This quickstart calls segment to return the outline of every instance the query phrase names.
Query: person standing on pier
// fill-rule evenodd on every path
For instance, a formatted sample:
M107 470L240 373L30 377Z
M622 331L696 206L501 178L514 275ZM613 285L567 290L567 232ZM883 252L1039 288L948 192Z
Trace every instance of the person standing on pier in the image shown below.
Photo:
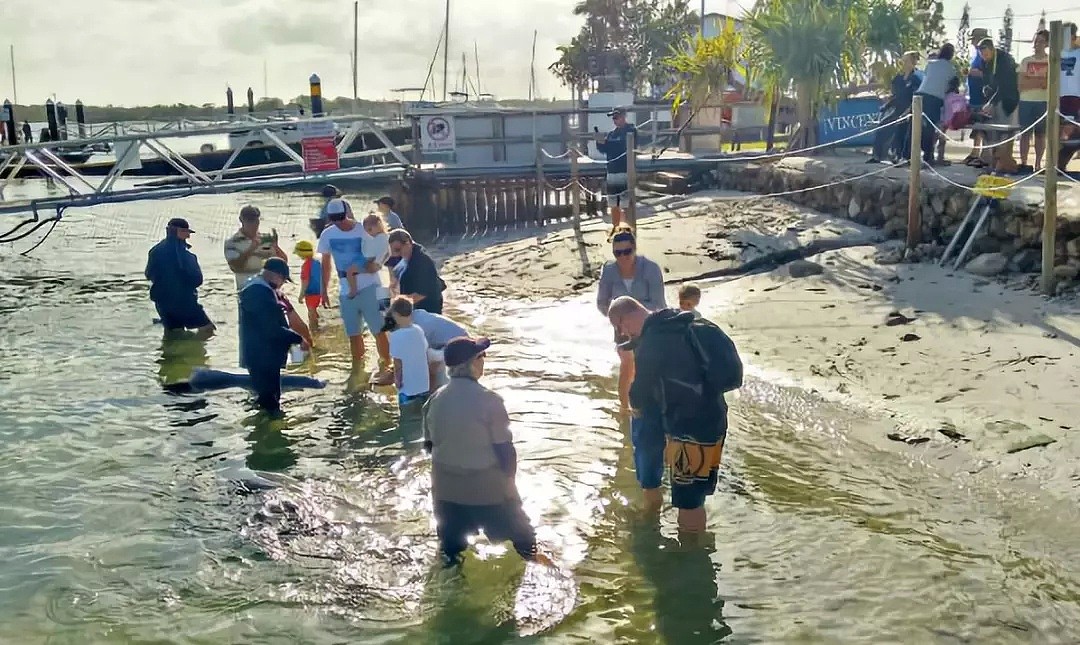
M954 53L954 46L947 43L940 48L937 58L927 64L925 75L916 93L923 97L923 116L926 121L922 129L921 147L924 162L930 165L941 165L935 159L936 144L946 95L951 79L958 75L952 61Z
M597 150L607 158L605 193L611 212L613 231L623 220L623 213L621 207L624 198L629 203L628 195L627 155L634 153L627 150L627 134L637 132L635 126L627 122L626 111L622 108L616 108L607 114L612 118L615 127L607 133L596 133Z
M913 96L921 80L914 72L920 56L918 52L910 51L905 53L901 59L901 71L891 80L891 97L882 107L880 113L880 122L893 125L878 130L875 134L872 153L868 163L889 163L903 159L909 154L906 146L910 130L910 122L896 123L910 112Z
M243 288L248 280L261 273L264 262L272 256L287 261L287 255L278 244L278 235L275 229L268 235L260 234L261 213L259 209L251 204L242 208L239 215L240 229L224 243L224 254L229 266L235 276L236 287L238 291Z
M175 218L169 221L166 228L166 237L149 251L144 275L151 282L150 295L166 333L181 330L196 329L198 338L205 339L213 335L215 327L198 301L197 289L203 284L203 276L197 258L191 251L187 241L193 232L185 219Z
M374 379L377 384L389 384L393 376L390 370L390 355L387 335L381 332L384 320L379 304L379 288L383 285L379 273L383 266L379 263L367 260L364 255L364 242L371 238L360 224L350 217L351 209L345 200L335 198L329 202L326 209L328 226L320 235L317 248L322 260L322 295L324 305L328 305L328 291L330 274L336 264L339 279L340 295L339 300L340 310L346 333L349 337L354 368L362 368L366 351L363 336L365 326L374 337L379 358L379 372ZM347 271L355 265L361 271L356 277L356 297L349 297Z
M741 387L743 376L742 362L732 341L718 326L704 319L695 319L693 313L667 309L651 312L631 296L623 296L613 301L607 315L617 334L631 339L621 346L634 352L637 369L630 391L630 401L635 416L650 420L643 430L649 434L648 444L659 446L663 456L660 469L667 468L671 487L671 504L678 509L678 526L681 531L698 534L706 529L705 499L715 492L721 458L728 428L725 393ZM635 468L641 467L635 447ZM645 502L655 504L647 495ZM658 481L655 491L659 495Z
M22 126L23 142L25 144L33 144L33 138L32 129L28 121L24 121Z
M1048 79L1048 58L1049 30L1041 30L1036 33L1033 43L1033 55L1023 59L1020 65L1019 94L1020 100L1018 112L1019 127L1022 131L1027 130L1020 138L1020 171L1030 173L1040 170L1045 149L1046 120L1042 118L1046 111ZM1027 162L1032 140L1034 140L1034 166L1028 166Z
M317 239L327 225L327 217L326 208L330 201L342 196L341 190L332 184L327 184L321 190L321 196L324 201L317 216L309 221L312 229Z
M298 333L290 329L285 310L282 306L279 291L285 282L291 282L288 262L277 257L266 260L260 274L251 278L239 292L240 306L241 352L261 409L273 415L280 415L281 371L287 361L289 349L294 345L300 345L305 351L309 349L308 342Z
M986 115L990 117L993 124L1013 126L1017 126L1017 110L1020 101L1018 67L1016 61L1007 51L996 47L991 38L985 38L978 44L979 54L983 60L985 88L984 92L988 97L982 111ZM1013 157L1013 141L1011 137L991 148L984 149L984 163L991 164L996 171L1009 173L1015 172L1017 163Z

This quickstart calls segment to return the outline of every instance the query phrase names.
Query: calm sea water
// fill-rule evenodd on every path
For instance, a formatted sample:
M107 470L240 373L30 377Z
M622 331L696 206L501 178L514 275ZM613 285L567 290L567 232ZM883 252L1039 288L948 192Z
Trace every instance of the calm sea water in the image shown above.
M521 495L563 574L526 567L506 548L481 543L460 572L439 570L429 506L429 463L418 448L412 420L399 423L391 390L372 391L348 374L348 354L337 320L330 321L314 363L300 368L332 382L325 391L286 394L284 422L261 421L243 391L180 397L164 394L161 383L185 378L196 365L231 369L236 363L234 286L220 250L242 203L255 202L288 245L304 233L317 199L284 192L114 205L71 213L33 257L0 256L0 643L504 643L522 638L555 643L1073 643L1080 640L1080 543L1075 506L998 480L991 470L957 474L862 438L883 433L888 424L834 408L756 378L732 404L732 429L720 490L709 502L709 534L699 543L680 543L669 511L658 526L641 518L626 430L613 414L615 364L609 333L588 300L536 305L459 300L453 313L496 340L485 381L505 396L519 445ZM187 341L163 343L141 274L146 252L173 216L187 217L198 232L193 241L207 277L202 299L222 332L206 344ZM29 195L43 187L26 183L13 189ZM250 491L256 478L276 488Z

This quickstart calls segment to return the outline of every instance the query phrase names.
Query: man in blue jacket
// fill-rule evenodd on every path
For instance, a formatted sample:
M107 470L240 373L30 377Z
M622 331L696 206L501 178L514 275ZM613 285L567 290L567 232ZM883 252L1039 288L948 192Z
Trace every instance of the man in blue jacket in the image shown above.
M278 291L285 282L291 281L288 264L285 260L274 257L265 262L262 273L250 279L239 293L240 305L239 317L242 358L251 378L251 385L256 393L258 406L271 414L280 415L281 371L286 363L290 346L298 344L306 350L307 344L300 335L290 329L285 312L279 301Z
M624 200L629 203L629 197L623 194L628 192L627 157L627 135L637 132L635 126L627 122L625 109L617 108L607 114L613 118L614 129L606 134L597 133L597 150L606 156L607 160L605 190L611 212L613 229L623 221L621 205Z
M187 241L193 232L185 219L175 218L169 221L166 228L166 237L149 251L144 275L151 282L150 295L166 333L174 331L196 329L198 338L205 339L214 334L215 327L198 301L197 289L203 282L203 276L197 259Z

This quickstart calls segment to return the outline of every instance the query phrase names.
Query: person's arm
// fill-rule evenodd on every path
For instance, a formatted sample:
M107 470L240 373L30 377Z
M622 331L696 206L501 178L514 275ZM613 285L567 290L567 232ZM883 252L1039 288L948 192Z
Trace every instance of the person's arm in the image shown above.
M147 262L145 267L144 274L147 280L154 282L156 278L154 277L158 274L157 267L156 252L155 254L156 247L148 251Z
M606 264L602 267L598 283L596 304L599 311L606 319L612 299L612 286L609 274L613 267L609 264Z
M304 340L301 336L288 327L278 325L281 309L273 292L268 288L252 286L240 291L240 307L249 314L246 318L252 321L255 326L259 328L261 334L273 343L286 346L301 344Z
M488 426L493 450L499 463L500 468L508 477L513 478L516 474L517 454L513 444L513 437L509 427L509 417L502 399L492 392L486 421Z
M430 454L433 449L433 442L431 437L430 426L428 418L431 404L434 399L429 397L424 403L422 407L422 412L421 419L423 438L423 449Z
M181 263L181 268L193 288L197 288L203 284L204 279L196 256L188 250L181 250L182 255L180 259Z
M648 285L649 301L646 305L651 311L657 311L667 307L662 270L657 263L650 260L645 263L644 277Z
M433 260L425 255L418 257L414 255L409 265L410 284L409 295L416 304L441 292L438 273Z
M325 231L324 234L320 236L317 250L321 257L321 303L324 308L329 306L329 286L330 276L333 271L333 260Z
M255 254L259 247L258 243L251 243L245 251L240 251L232 244L231 239L226 241L225 246L225 257L231 270L235 272L242 272L244 269L248 260Z
M310 283L311 263L305 261L305 262L301 270L301 277L299 289L298 302L304 302Z
M303 339L305 345L309 348L314 345L312 336L309 327L297 313L294 309L289 309L286 313L289 328L297 334Z
M403 386L403 368L402 361L397 358L393 358L393 366L395 386L400 390Z
M606 134L603 139L604 140L600 140L598 135L596 143L596 147L599 153L607 155L612 148L612 144L610 140L610 133Z

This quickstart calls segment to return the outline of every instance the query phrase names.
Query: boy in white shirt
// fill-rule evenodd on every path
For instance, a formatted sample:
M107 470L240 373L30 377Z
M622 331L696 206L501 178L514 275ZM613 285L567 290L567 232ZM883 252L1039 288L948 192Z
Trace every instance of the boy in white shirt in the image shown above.
M389 334L390 354L393 359L395 383L398 389L398 405L403 408L410 404L424 402L430 393L431 377L428 356L428 344L423 330L412 323L413 303L408 297L397 296L391 303L389 311L396 325L396 329Z

